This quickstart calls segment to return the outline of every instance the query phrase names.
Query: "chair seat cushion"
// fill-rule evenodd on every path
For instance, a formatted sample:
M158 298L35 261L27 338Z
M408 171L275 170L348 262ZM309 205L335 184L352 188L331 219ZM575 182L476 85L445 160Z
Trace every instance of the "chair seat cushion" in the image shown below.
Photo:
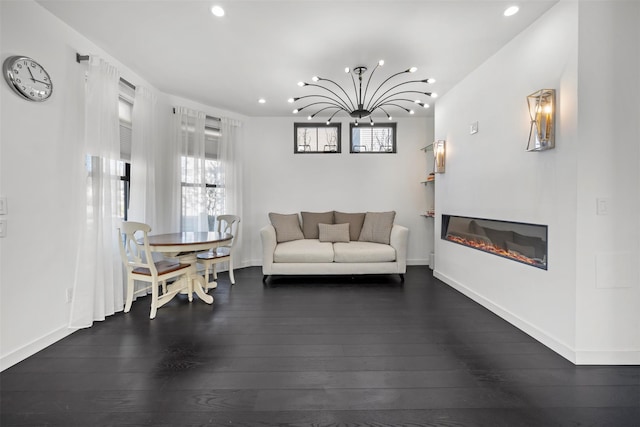
M334 258L333 244L330 242L321 242L317 239L302 239L277 244L274 254L274 262L279 263L318 263L333 262Z
M334 261L340 263L356 263L379 262L392 262L396 260L396 253L394 248L389 245L370 242L353 241L348 243L334 243Z
M206 252L200 253L196 256L200 260L209 260L219 258L224 258L230 256L230 248L226 247L221 247Z
M155 262L156 269L159 275L170 273L176 271L190 267L190 264L182 264L178 262L169 260L163 260L161 261ZM149 268L142 267L138 267L133 269L133 273L142 275L151 276Z

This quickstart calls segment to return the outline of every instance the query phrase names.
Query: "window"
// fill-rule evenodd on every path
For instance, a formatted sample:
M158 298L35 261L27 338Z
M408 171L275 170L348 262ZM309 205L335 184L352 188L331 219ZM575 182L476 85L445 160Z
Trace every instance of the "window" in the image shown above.
M196 156L181 156L181 185L182 189L181 226L183 231L189 231L198 229L197 225L199 221L204 219L200 218L200 212L206 211L208 230L214 230L215 222L217 216L224 213L225 190L222 164L217 158L220 139L221 135L219 119L207 116L205 120L204 162ZM194 152L190 148L189 152Z
M396 153L396 123L379 124L375 122L373 125L361 124L356 127L352 122L350 125L350 153Z
M121 79L119 86L119 107L120 135L120 161L118 161L116 167L117 173L120 177L119 192L119 198L117 206L119 217L126 221L128 218L128 212L130 197L130 167L132 136L132 114L135 95L135 88L130 84Z
M333 123L328 125L315 123L294 123L294 153L341 153L341 123Z

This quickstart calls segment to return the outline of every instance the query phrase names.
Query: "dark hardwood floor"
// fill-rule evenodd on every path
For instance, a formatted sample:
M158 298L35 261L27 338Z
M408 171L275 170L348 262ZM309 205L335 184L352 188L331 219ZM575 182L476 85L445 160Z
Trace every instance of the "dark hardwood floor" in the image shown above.
M179 297L159 310L155 320L149 320L149 298L138 299L129 314L118 314L70 336L1 373L1 426L354 426L613 426L640 426L640 367L576 366L435 278L427 267L409 267L402 285L398 276L346 277L272 277L264 287L260 268L236 270L236 286L230 287L226 273L221 274L213 306Z

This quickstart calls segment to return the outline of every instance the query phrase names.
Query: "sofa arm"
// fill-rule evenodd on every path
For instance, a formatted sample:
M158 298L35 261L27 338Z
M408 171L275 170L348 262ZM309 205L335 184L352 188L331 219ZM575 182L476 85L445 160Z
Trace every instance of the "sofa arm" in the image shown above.
M396 261L398 264L399 274L404 274L406 271L406 263L408 242L409 228L395 224L394 224L391 231L390 240L390 245L395 249L396 253Z
M262 243L262 269L264 275L270 275L272 270L272 266L274 257L274 252L277 244L275 228L270 224L268 224L261 229L260 232Z

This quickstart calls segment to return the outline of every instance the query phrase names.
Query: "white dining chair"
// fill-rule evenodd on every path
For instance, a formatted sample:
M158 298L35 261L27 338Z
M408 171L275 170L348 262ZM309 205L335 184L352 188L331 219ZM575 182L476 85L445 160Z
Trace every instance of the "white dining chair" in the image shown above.
M197 255L197 262L205 267L205 291L207 291L213 282L209 280L210 271L213 276L214 282L217 278L216 264L229 261L229 274L231 285L235 284L233 259L234 247L239 237L239 225L241 220L239 216L233 215L219 215L217 218L217 230L221 233L226 233L230 234L234 237L228 245L218 247L207 252L202 253Z
M176 261L168 260L154 261L149 245L148 234L152 229L149 225L137 222L122 222L119 232L122 239L119 246L121 255L127 274L127 287L125 307L124 312L126 313L130 311L134 296L138 294L147 294L151 288L151 299L150 319L154 319L158 308L167 302L181 290L175 285L172 290L167 291L166 281L171 279L188 280L186 275L191 264L183 264ZM134 280L146 282L150 285L135 292L134 286ZM160 296L158 287L162 286L163 292Z

